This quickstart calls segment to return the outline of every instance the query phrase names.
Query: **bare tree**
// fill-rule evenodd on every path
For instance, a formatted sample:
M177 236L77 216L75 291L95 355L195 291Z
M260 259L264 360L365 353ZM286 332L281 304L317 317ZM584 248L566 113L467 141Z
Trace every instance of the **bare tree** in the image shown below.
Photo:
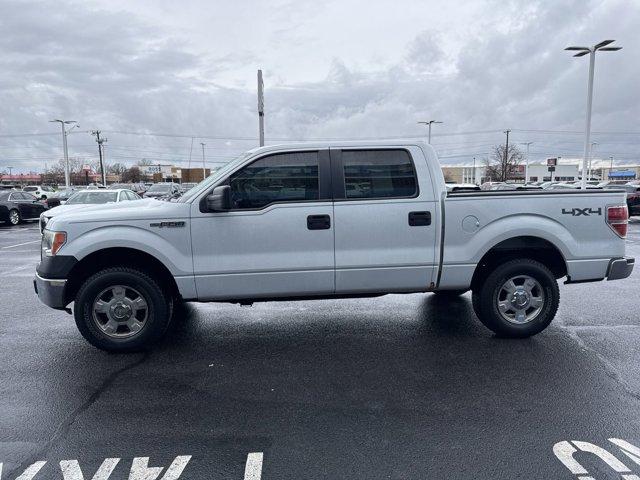
M140 170L137 166L132 166L121 174L122 181L126 183L133 182L131 183L136 183L141 181L142 177Z
M107 172L118 175L122 175L126 170L127 172L127 168L124 164L120 163L115 163L108 166L109 167L105 166Z
M524 157L521 151L514 145L509 145L508 154L505 155L505 145L496 145L489 157L485 159L486 171L485 175L493 181L505 181L511 178L517 170L518 166L522 161Z

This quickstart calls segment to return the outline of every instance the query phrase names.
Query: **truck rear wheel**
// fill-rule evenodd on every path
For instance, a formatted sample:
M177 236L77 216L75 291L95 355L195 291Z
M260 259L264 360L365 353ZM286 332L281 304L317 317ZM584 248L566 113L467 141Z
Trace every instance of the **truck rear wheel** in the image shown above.
M88 278L80 288L75 298L74 315L77 327L84 338L97 348L113 352L125 352L143 350L161 338L167 329L171 317L173 302L171 295L166 294L163 290L152 278L142 271L125 267L115 267L100 271Z
M553 274L544 264L531 259L514 259L498 266L493 270L474 292L472 298L474 310L483 324L498 335L506 337L519 338L532 336L544 330L554 318L559 305L559 290L557 282Z

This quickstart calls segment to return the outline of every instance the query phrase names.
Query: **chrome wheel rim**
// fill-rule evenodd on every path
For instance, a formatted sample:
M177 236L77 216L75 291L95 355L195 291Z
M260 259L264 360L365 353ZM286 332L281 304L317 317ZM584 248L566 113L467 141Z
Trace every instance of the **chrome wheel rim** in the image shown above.
M510 278L501 286L496 299L498 310L503 319L511 323L520 325L528 323L534 320L541 312L543 308L545 298L544 291L540 283L535 279L527 275L519 275Z
M149 309L147 301L136 289L122 285L117 285L106 288L97 296L92 307L92 317L97 327L106 335L112 338L127 338L137 334L145 327L149 313Z
M10 223L14 225L17 225L19 222L19 214L16 210L12 210L9 214Z

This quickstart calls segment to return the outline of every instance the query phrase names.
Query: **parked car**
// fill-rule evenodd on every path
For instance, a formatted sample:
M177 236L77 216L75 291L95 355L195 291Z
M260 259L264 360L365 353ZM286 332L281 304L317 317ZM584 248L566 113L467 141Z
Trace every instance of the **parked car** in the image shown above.
M28 220L34 220L39 218L40 214L46 210L46 206L30 193L17 191L0 191L0 220L13 225L17 225L23 221Z
M63 188L58 190L52 194L47 197L46 203L49 208L55 207L65 203L68 198L75 193L81 189L77 187L70 187L68 188Z
M559 183L555 183L547 187L546 190L577 190L581 189L581 183L567 183L561 182ZM587 183L586 187L588 190L601 189L599 186Z
M489 181L491 182L485 182L480 185L481 190L491 190L492 188L493 187L504 183L506 182L493 182Z
M491 191L502 191L515 190L519 191L536 190L542 190L542 188L538 186L520 184L508 183L504 183L495 185L490 188Z
M197 183L191 182L185 182L180 184L181 189L183 193L186 192L197 185Z
M603 188L610 190L625 190L627 197L627 205L630 216L640 215L640 184L627 184L623 185L609 185Z
M42 257L34 282L39 299L52 308L64 309L74 301L73 313L81 334L96 347L112 351L143 349L163 336L180 301L250 303L282 299L319 299L435 291L445 299L472 290L472 307L485 326L504 337L527 337L546 329L559 309L558 279L565 278L567 284L629 277L635 260L624 255L628 216L624 193L609 190L532 192L524 191L446 192L442 171L434 149L425 143L371 142L325 143L261 147L245 154L199 184L176 202L125 202L100 208L81 209L51 219L42 235Z
M474 184L468 184L462 183L464 184L452 183L447 183L446 186L447 192L471 191L480 191L481 189L480 187Z
M608 186L620 185L624 185L628 183L628 181L626 180L609 180L598 183L597 186L602 188Z
M49 196L55 192L55 191L52 187L44 185L39 186L25 186L22 190L23 192L27 192L37 197L36 198L45 200Z
M41 214L39 218L41 232L51 219L57 215L85 208L90 205L100 205L110 203L115 203L124 201L141 200L141 197L134 192L128 189L119 189L115 190L107 189L102 189L98 190L83 190L76 192L68 198L65 204L52 208Z
M145 198L151 198L170 197L181 192L179 184L167 182L168 183L157 183L148 188L144 195Z

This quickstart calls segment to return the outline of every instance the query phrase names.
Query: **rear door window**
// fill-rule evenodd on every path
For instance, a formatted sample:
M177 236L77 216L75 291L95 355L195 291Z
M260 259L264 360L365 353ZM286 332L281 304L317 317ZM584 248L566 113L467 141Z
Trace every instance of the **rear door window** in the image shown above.
M418 190L418 184L415 170L410 155L406 150L398 149L387 149L383 150L342 150L342 159L345 181L346 199L404 198L417 196Z

